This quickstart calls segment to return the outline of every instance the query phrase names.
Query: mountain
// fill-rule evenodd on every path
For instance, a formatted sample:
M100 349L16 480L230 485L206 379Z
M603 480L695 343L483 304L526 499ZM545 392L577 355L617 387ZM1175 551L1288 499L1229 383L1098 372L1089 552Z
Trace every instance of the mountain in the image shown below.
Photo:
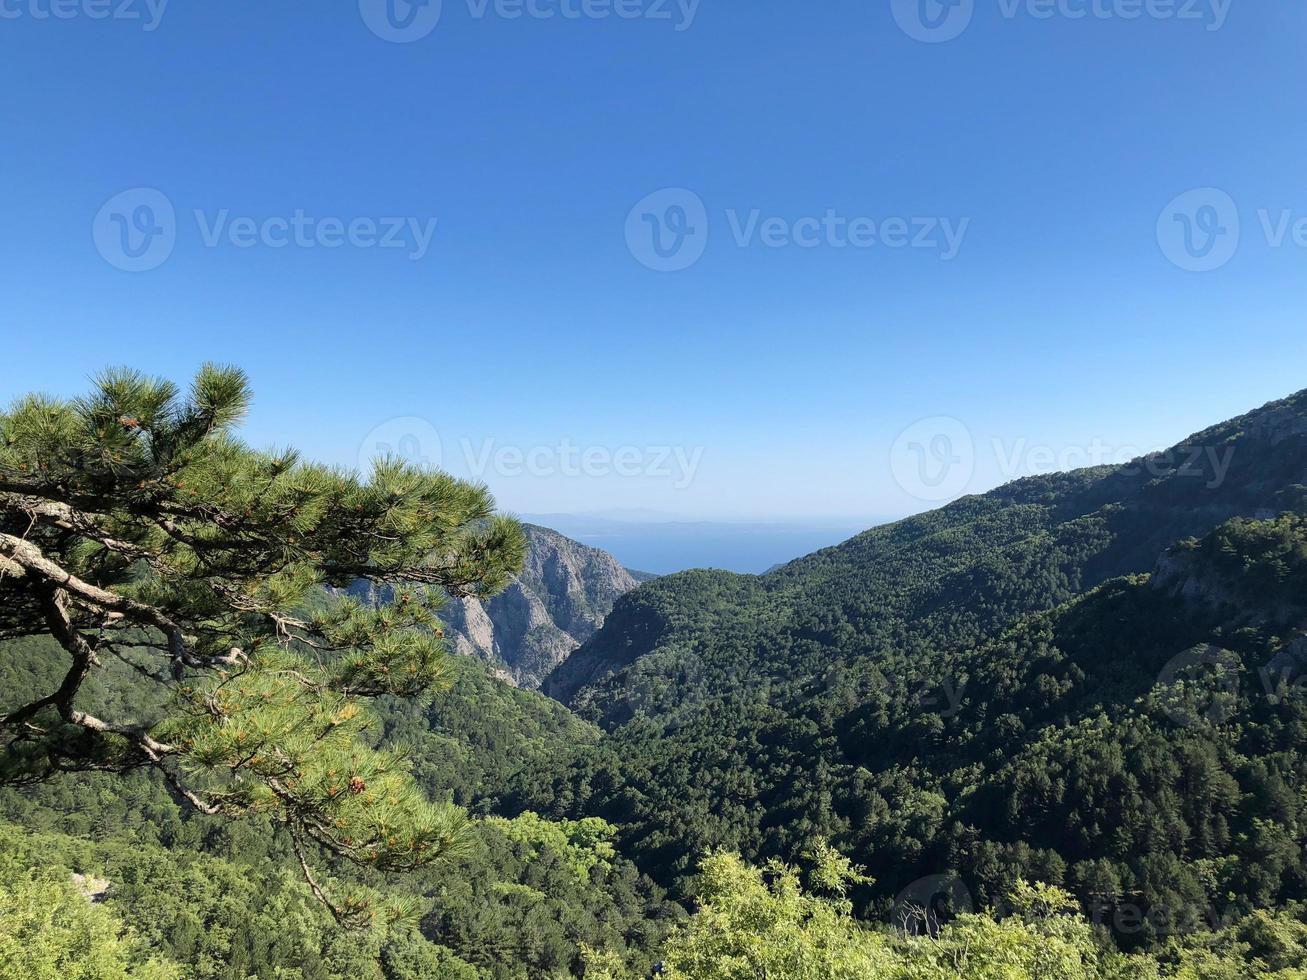
M1173 449L1119 466L1030 478L864 534L758 577L699 571L664 577L619 600L602 629L551 673L542 688L609 733L600 743L577 747L565 766L520 773L514 805L552 806L554 815L592 812L622 823L624 851L665 883L680 887L698 856L715 848L739 850L752 859L801 855L824 837L869 869L879 883L858 890L863 914L887 915L896 893L921 881L956 880L978 902L994 902L1017 875L1067 886L1092 910L1102 907L1123 944L1160 938L1168 915L1196 921L1307 898L1307 704L1297 672L1307 664L1307 391L1199 433ZM1123 910L1156 917L1123 933L1111 919Z
M453 600L441 611L451 645L457 652L478 657L495 668L500 677L518 686L534 689L551 670L597 630L619 597L651 577L628 571L607 553L580 543L547 528L529 524L525 526L528 546L524 568L506 590L484 603L475 599Z
M546 679L545 692L591 715L620 719L624 671L646 655L705 640L707 651L723 645L741 670L797 676L851 655L863 656L889 642L966 639L1027 612L1051 607L1113 576L1149 570L1163 549L1185 536L1205 533L1232 516L1270 516L1300 501L1307 475L1303 449L1307 441L1307 391L1195 435L1174 448L1126 464L1023 479L983 495L966 497L947 507L871 530L756 577L713 571L695 571L666 576L615 606L608 629L599 632ZM722 658L699 654L700 668ZM777 658L780 650L795 652L798 659Z

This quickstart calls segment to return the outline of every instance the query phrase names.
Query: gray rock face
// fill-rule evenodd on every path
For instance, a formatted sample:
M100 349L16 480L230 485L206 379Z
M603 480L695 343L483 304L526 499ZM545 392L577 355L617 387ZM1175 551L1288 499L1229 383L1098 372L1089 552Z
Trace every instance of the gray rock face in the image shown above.
M1154 588L1214 606L1227 605L1231 600L1227 584L1211 569L1203 565L1190 553L1175 549L1169 549L1160 556L1153 573L1151 583Z
M537 689L547 674L598 629L619 597L637 586L637 580L608 553L585 545L545 528L524 524L529 544L523 571L505 591L486 602L475 600L453 600L441 611L452 650L487 661L504 680L525 688Z

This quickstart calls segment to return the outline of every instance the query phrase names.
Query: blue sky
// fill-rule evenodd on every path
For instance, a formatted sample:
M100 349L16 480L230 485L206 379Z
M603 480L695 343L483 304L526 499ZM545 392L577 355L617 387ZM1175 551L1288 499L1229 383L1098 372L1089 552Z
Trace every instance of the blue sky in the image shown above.
M383 2L167 4L137 0L0 0L0 180L1 398L32 389L74 394L95 369L117 362L182 379L206 358L239 363L252 374L258 396L245 436L350 465L386 444L488 482L508 509L538 513L643 508L706 518L874 517L907 513L1031 470L1096 461L1155 447L1306 385L1307 242L1306 7L1242 0L997 0L949 8L912 2L677 0L445 0L438 10ZM912 467L944 459L958 466L947 481L916 482ZM411 13L423 36L386 40ZM166 251L134 259L120 245L138 241ZM677 266L660 272L653 232Z

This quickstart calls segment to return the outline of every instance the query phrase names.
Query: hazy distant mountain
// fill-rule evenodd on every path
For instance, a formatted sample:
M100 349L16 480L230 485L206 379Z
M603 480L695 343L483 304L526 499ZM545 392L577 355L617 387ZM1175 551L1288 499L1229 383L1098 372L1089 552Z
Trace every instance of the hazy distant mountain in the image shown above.
M506 590L485 603L475 599L451 601L441 612L453 650L478 657L490 664L503 679L522 687L536 689L546 675L597 630L619 597L653 576L627 570L606 552L580 543L544 527L525 524L528 548L523 571Z

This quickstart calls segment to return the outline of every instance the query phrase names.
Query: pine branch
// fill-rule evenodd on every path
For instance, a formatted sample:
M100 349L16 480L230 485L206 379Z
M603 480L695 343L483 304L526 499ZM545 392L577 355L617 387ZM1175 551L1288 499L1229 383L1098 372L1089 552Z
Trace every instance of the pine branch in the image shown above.
M157 768L173 794L208 815L264 811L328 853L384 870L407 870L433 861L459 844L466 816L451 805L433 804L418 791L400 756L373 749L360 697L413 695L445 680L449 658L434 613L446 596L488 596L504 586L521 565L525 543L517 523L495 516L487 489L391 460L379 461L369 481L345 471L303 462L294 451L256 452L229 435L249 404L248 380L236 369L205 366L183 402L175 385L120 368L102 374L89 395L72 403L31 396L0 415L0 638L46 634L57 640L71 660L58 688L4 716L6 778L28 781L61 771ZM154 725L124 724L79 710L78 695L97 662L104 652L155 682L177 688L177 707ZM335 592L361 580L395 586L394 604L372 608ZM134 649L166 656L172 673L155 673L126 653ZM304 860L315 894L332 907Z

